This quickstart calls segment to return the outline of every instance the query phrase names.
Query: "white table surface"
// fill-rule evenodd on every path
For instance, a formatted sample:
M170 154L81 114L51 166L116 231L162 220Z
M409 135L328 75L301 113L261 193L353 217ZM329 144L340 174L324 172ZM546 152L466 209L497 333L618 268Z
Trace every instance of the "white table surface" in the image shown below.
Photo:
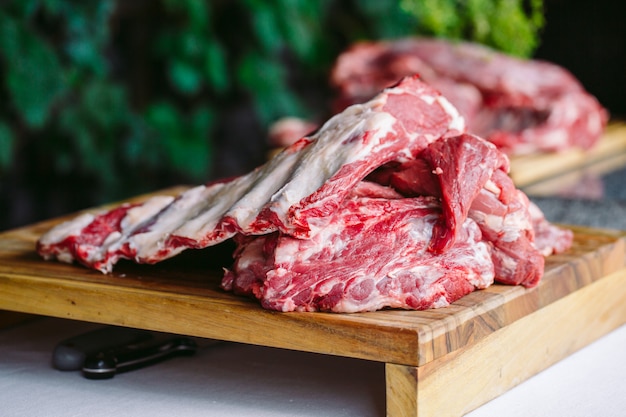
M384 394L384 364L351 359L230 343L208 345L200 339L201 350L194 356L174 358L150 367L116 375L113 379L96 381L83 378L79 372L63 372L53 369L50 363L52 350L58 341L100 326L60 319L44 318L0 330L0 415L8 417L132 416L221 416L288 416L379 417L385 415ZM626 326L623 326L480 408L470 413L470 417L503 416L605 416L626 416Z

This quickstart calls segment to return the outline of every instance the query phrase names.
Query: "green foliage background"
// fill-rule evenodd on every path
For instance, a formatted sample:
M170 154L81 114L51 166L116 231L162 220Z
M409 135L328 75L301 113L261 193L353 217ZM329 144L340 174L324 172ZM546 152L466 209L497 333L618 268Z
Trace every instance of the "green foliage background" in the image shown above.
M338 53L356 40L389 38L419 34L476 40L517 55L528 56L536 46L543 19L541 0L349 0L176 0L142 1L10 0L0 4L0 214L0 229L182 182L197 183L228 174L241 174L262 161L265 142L264 131L274 119L288 115L310 117L320 114L328 97L327 72ZM243 160L232 166L222 150L234 147Z

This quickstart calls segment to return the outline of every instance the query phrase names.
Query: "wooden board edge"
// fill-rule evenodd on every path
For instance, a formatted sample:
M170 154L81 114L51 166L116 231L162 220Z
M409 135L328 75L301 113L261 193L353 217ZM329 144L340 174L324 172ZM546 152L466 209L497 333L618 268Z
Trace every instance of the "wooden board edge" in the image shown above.
M414 360L418 339L413 330L381 326L370 328L368 323L333 323L339 318L333 313L320 313L325 319L319 320L317 313L285 313L261 309L255 314L249 314L249 309L242 300L214 300L201 296L116 286L100 283L19 276L0 273L0 308L13 311L75 320L114 325L271 347L385 362L395 360L410 363Z
M574 256L567 253L556 256L564 262L546 276L536 288L526 289L520 286L512 286L495 284L483 291L471 293L451 306L459 311L435 322L429 327L430 331L421 332L416 365L421 366L456 351L471 345L507 326L599 280L626 267L626 232L609 229L595 229L583 226L574 226L573 230L583 241L590 240L599 246L594 251ZM437 309L431 314L438 314Z
M213 302L200 295L113 285L103 282L68 280L60 278L39 278L13 272L0 273L0 308L37 314L180 333L215 339L225 339L216 329L224 332L232 341L365 359L419 366L475 343L515 321L589 283L587 270L594 271L595 279L600 279L609 273L624 267L626 249L625 232L581 227L577 227L575 231L597 241L600 249L596 249L591 260L576 258L571 268L578 272L564 283L557 286L558 291L527 291L520 287L506 287L478 303L470 300L477 294L469 294L468 302L473 305L456 305L457 313L434 324L411 323L403 320L395 325L381 324L379 319L367 313L355 315L356 319L346 326L336 314L289 314L264 311L250 318L241 302L220 301ZM265 337L251 336L260 322L311 333L295 341L269 334ZM335 341L322 346L308 341L312 336ZM242 328L234 329L228 320L241 320ZM100 303L105 297L112 311L107 312ZM153 304L162 308L163 314L156 310ZM433 310L432 315L441 315L441 311ZM376 335L374 344L369 342L372 335ZM215 320L212 327L205 323ZM129 311L133 314L122 314Z
M418 402L419 392L417 367L386 363L385 368L386 392L386 417L414 417L418 416Z
M392 364L386 365L387 416L461 416L493 399L620 326L626 322L626 268L624 268L496 332L473 345L445 356L420 367ZM449 401L452 395L455 401Z

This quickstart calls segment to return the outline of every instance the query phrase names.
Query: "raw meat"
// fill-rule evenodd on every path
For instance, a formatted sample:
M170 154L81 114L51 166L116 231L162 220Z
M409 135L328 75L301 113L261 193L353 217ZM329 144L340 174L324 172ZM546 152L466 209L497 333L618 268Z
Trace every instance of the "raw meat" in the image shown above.
M478 224L486 238L493 245L492 256L498 282L534 286L539 280L543 272L543 256L533 245L534 234L526 196L515 187L506 173L509 168L509 159L492 144L473 135L467 134L434 142L417 158L387 172L383 169L372 175L372 179L389 185L406 196L432 195L441 198L443 203L443 213L433 230L433 238L429 247L435 252L445 251L454 241L458 223L462 224L469 215Z
M224 274L222 288L257 298L265 308L283 311L310 311L357 312L386 308L425 309L445 306L476 289L488 287L494 280L531 287L537 284L543 272L543 253L568 249L572 237L549 224L508 177L508 158L495 145L473 135L462 133L465 124L454 107L435 90L412 75L364 104L355 104L329 120L316 133L303 137L259 168L244 176L192 188L175 197L156 196L141 204L124 204L100 214L85 214L52 229L38 240L38 251L44 258L78 262L107 273L121 257L144 263L155 263L189 248L203 248L233 237L237 244L234 266ZM535 245L535 226L542 234L543 248Z
M283 311L335 311L348 312L377 310L383 308L425 309L445 306L472 291L489 286L494 281L513 285L536 286L543 273L545 255L566 250L572 244L572 233L550 225L507 176L508 160L494 145L475 136L465 134L433 142L414 159L402 164L382 167L367 178L381 183L360 182L363 188L356 188L330 217L330 221L303 240L280 233L262 236L238 236L234 267L226 273L222 283L223 288L259 299L265 308ZM542 233L541 246L536 246L534 240L535 229Z
M496 149L494 145L473 135L466 134L453 138L443 139L432 144L417 158L398 167L380 170L369 177L373 180L389 185L405 196L433 195L443 199L443 215L435 226L431 248L435 251L442 251L453 241L456 225L461 223L468 217L475 221L481 229L484 239L492 244L492 256L497 282L514 285L535 286L543 274L544 256L565 251L572 243L573 236L571 231L558 228L547 222L538 208L530 202L525 194L517 189L507 173L509 168L508 158ZM535 235L539 235L541 239L535 239Z
M193 188L176 197L157 197L142 205L120 207L115 214L87 215L61 225L42 236L38 243L38 252L46 259L57 258L64 261L75 261L107 273L121 257L141 263L154 263L175 255L188 248L201 248L216 244L239 233L256 235L270 233L277 230L298 238L307 238L313 228L322 227L350 190L369 173L381 165L394 161L401 162L411 159L430 143L440 138L458 134L465 129L463 120L453 106L435 90L415 76L404 79L395 86L386 90L367 103L351 106L325 123L315 134L301 139L249 174L227 181Z
M469 131L494 143L508 154L520 154L541 151L557 151L574 147L587 149L594 145L602 134L608 118L608 113L593 96L586 92L572 74L557 65L537 60L523 60L508 56L477 44L424 38L407 38L402 40L357 43L338 57L332 72L331 82L339 91L334 110L366 100L385 86L406 75L418 73L454 104L466 119Z
M422 309L443 307L476 289L485 288L492 284L494 277L489 244L481 240L481 233L477 225L469 218L459 226L455 242L444 252L436 254L428 250L433 228L441 215L441 204L438 198L428 197L390 199L386 198L356 197L348 199L333 215L331 222L308 239L298 239L279 233L262 236L240 238L234 266L224 277L223 287L238 294L250 295L259 299L265 308L282 311L323 311L346 312L372 311L384 308Z
M573 233L571 230L559 228L548 221L539 207L534 202L529 202L529 210L535 234L535 245L541 252L543 256L547 256L564 252L571 247L573 240Z

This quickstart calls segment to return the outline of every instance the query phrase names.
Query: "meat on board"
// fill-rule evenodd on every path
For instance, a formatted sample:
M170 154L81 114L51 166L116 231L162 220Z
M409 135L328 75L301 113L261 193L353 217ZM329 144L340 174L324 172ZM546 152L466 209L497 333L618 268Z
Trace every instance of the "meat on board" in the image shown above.
M222 288L257 298L265 308L281 310L352 312L387 308L425 309L445 306L472 291L498 282L535 287L542 276L544 256L569 248L573 233L552 226L508 177L508 157L489 142L477 136L464 133L466 126L458 111L438 91L413 74L364 103L351 105L333 117L314 133L299 139L255 171L230 180L194 187L174 197L158 196L139 204L124 204L100 214L85 214L51 229L38 240L38 252L45 258L80 263L108 274L119 259L125 258L141 263L155 263L173 256L186 249L204 248L234 237L237 247L233 267L224 273Z

